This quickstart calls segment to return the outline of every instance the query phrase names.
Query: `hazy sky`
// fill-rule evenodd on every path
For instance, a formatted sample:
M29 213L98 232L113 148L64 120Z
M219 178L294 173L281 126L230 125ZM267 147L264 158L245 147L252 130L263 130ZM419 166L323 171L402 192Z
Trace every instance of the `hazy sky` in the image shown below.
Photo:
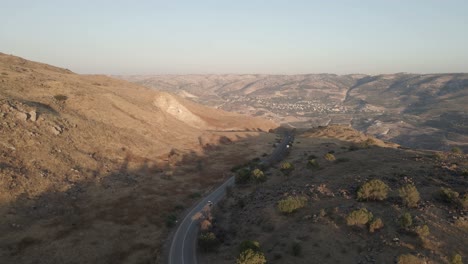
M468 0L432 0L301 1L247 0L180 1L172 0L161 1L47 0L0 0L0 52L10 54L67 68L79 73L125 74L248 73L292 74L297 73L370 73L415 72L419 73L438 72L468 72Z

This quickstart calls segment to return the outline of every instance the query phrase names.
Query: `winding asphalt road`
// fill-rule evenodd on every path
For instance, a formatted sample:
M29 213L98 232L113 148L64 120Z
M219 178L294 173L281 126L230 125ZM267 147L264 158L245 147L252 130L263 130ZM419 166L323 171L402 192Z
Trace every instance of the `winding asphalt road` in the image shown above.
M168 260L169 264L198 264L196 253L196 242L198 233L199 223L197 217L202 210L207 206L210 200L214 205L221 200L225 194L227 187L233 185L235 181L235 177L231 177L224 183L194 206L190 210L181 221L175 232L170 245ZM282 159L295 137L291 133L287 133L271 155L260 163L264 166L268 167Z

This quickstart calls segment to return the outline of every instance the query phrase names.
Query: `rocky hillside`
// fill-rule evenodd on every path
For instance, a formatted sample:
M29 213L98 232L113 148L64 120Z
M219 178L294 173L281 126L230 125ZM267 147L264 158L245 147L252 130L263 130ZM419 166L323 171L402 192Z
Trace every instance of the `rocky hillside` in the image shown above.
M7 263L33 263L44 256L44 263L115 263L115 260L127 259L126 263L139 263L156 259L159 255L158 251L167 230L164 226L165 218L175 205L183 206L192 192L197 193L222 180L223 158L238 162L258 154L254 147L236 148L234 142L248 140L266 134L262 132L277 127L273 122L244 116L202 106L169 93L156 91L120 80L102 76L84 76L59 68L0 53L0 211L1 219L0 258ZM215 147L223 143L232 145L236 154ZM216 165L204 160L211 155L217 155L212 160Z
M203 223L199 241L201 258L206 263L250 263L246 259L266 260L270 263L463 263L468 257L466 245L468 234L468 157L458 150L451 152L435 152L403 149L395 145L373 139L347 127L332 126L320 128L305 132L298 131L287 158L272 168L257 170L262 167L251 163L237 171L238 179L242 179L246 169L251 172L251 181L241 181L229 191L229 195L214 211L210 225Z
M307 127L332 124L345 124L384 140L389 140L408 147L444 150L448 150L455 146L468 150L468 121L467 108L465 103L468 99L468 74L402 74L370 75L346 75L322 74L300 75L194 75L134 76L119 76L121 78L159 90L171 91L194 101L231 111L266 117L281 123L288 123L298 127Z

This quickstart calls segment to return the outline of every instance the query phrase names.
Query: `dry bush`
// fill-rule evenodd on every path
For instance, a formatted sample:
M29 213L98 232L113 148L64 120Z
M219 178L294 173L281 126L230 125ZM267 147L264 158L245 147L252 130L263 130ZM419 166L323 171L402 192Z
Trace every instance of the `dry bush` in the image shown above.
M420 195L418 191L414 185L412 184L407 184L399 189L399 194L401 198L404 205L408 207L416 207L420 199Z
M456 203L458 199L459 195L459 193L449 188L442 187L440 190L440 196L442 199L443 200L448 203Z
M425 238L425 237L429 236L430 232L429 227L426 225L422 225L424 226L417 226L414 231L415 231L415 233L419 235L421 238Z
M381 218L378 218L374 220L369 224L369 230L372 234L375 231L380 229L384 227L383 220L382 222Z
M357 198L359 201L370 200L383 200L387 198L388 193L390 189L383 181L376 179L374 179L367 182L360 187L357 193Z
M353 211L349 214L348 215L346 218L347 225L351 226L360 225L365 225L370 222L373 218L373 214L365 208L361 208L361 209Z
M279 201L277 206L280 212L288 214L293 212L303 207L307 204L307 198L304 196L288 196L288 197Z
M252 181L253 181L257 183L265 182L266 181L266 177L263 171L257 168L258 169L254 169L251 173L251 177Z
M335 156L331 153L326 153L324 156L325 159L329 161L334 161L336 160Z
M236 261L236 264L264 264L267 262L265 257L263 253L258 251L255 251L251 249L248 249L244 251L240 253L240 254Z
M455 254L452 258L450 264L463 264L462 257L460 254Z

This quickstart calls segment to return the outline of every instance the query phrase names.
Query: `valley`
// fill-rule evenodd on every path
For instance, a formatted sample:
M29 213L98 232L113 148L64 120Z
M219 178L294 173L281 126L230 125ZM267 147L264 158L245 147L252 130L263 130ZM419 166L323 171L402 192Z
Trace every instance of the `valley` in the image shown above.
M117 77L155 89L169 91L199 103L226 110L266 118L282 124L288 124L294 127L303 128L336 124L349 125L358 130L375 136L381 139L391 141L407 147L440 150L449 150L456 146L468 151L468 115L464 104L468 99L468 74L413 74L399 73L372 76L359 74L345 75L323 74L297 75L155 75L117 76Z

